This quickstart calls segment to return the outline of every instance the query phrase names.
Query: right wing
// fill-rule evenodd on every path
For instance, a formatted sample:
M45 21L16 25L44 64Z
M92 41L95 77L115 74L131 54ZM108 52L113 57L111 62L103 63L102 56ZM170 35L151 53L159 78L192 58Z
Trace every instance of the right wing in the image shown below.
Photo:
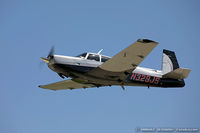
M87 88L96 87L95 85L91 84L79 83L75 81L72 81L75 79L69 79L71 80L66 80L58 82L45 85L40 85L39 87L41 88L53 90L57 90L72 89Z
M132 70L136 68L144 59L156 46L158 43L151 40L145 39L139 39L134 43L132 44L128 47L117 54L109 60L101 65L99 67L104 70L115 72L124 72L124 71L132 69Z

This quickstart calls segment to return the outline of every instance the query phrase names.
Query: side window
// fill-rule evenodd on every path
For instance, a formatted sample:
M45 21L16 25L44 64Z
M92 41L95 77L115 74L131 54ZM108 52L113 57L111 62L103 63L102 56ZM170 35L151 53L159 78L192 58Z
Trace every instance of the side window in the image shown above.
M109 60L109 58L104 56L101 56L101 62L107 62L105 61Z
M89 54L88 58L87 59L91 60L100 61L99 55Z

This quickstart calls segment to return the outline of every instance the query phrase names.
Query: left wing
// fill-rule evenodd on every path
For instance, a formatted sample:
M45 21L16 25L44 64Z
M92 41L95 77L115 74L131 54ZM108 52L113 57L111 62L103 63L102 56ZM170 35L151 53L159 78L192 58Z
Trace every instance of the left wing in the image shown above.
M74 79L69 79L71 80L66 80L58 82L45 85L40 85L39 87L41 88L53 90L57 90L72 89L87 88L96 87L95 85L91 84L79 83L75 81L72 80Z

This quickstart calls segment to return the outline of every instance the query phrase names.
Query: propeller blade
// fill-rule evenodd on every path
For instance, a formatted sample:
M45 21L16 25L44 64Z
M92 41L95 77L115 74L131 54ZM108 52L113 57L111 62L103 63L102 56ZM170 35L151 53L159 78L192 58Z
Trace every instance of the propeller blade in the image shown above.
M48 57L52 57L54 54L54 50L55 52L54 47L53 45L47 57L48 59Z
M38 68L41 70L43 67L45 63L46 62L40 61L38 65Z

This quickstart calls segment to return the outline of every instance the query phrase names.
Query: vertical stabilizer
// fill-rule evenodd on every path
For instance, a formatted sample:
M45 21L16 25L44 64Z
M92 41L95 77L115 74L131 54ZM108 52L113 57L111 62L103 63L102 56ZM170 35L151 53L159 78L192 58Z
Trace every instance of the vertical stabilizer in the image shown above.
M174 70L178 68L179 68L179 66L178 62L176 58L175 52L164 49L163 48L163 53L162 66L162 70L163 74L165 74Z

